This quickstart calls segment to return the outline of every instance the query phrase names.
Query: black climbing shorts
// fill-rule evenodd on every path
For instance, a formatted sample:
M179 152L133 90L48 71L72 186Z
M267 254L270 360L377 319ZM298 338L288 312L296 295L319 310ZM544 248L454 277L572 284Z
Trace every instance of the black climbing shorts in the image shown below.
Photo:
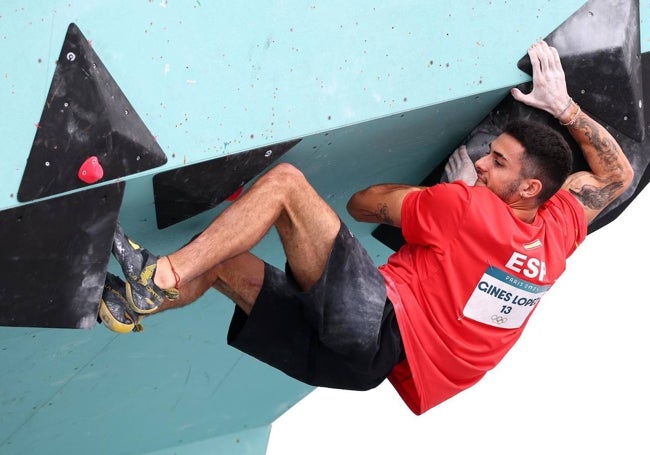
M396 364L404 358L403 346L392 304L387 300L384 280L366 251L343 223L334 244L323 275L308 291L303 292L292 277L290 266L286 266L286 273L266 263L264 284L249 316L236 306L228 334L228 344L280 370L299 381L315 386L354 390L367 390L378 386L388 375Z

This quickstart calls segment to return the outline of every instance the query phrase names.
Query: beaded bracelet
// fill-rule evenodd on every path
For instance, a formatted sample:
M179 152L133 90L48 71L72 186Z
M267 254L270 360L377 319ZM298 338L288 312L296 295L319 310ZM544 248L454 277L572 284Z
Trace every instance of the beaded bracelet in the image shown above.
M564 123L560 121L560 124L563 126L574 126L580 113L581 113L581 109L579 105L576 102L576 105L578 108L574 115L572 117L568 122Z

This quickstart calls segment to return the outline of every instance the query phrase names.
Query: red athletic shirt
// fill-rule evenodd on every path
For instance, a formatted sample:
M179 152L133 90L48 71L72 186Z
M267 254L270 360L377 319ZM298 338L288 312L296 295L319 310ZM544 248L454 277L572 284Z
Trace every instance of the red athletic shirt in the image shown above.
M541 297L564 271L566 259L586 237L587 227L584 210L571 194L562 190L541 206L533 222L529 224L518 219L510 208L490 190L484 187L470 187L461 182L436 185L425 190L409 193L402 203L402 230L406 244L379 268L386 281L388 296L393 304L404 344L407 359L397 365L389 376L389 380L412 411L418 415L474 384L500 361L517 340Z

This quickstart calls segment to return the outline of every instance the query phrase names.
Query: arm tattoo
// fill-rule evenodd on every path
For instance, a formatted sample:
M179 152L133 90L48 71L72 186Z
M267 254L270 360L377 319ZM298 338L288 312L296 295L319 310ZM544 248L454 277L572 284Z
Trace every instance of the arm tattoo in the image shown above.
M394 221L392 219L389 215L389 209L387 203L378 203L376 211L366 210L364 209L360 212L366 217L375 219L380 223L394 225Z
M589 117L580 116L574 128L581 130L594 149L594 153L585 156L592 171L601 171L600 173L594 172L594 176L604 183L602 187L594 185L585 184L579 189L570 189L572 193L581 201L584 206L594 210L601 210L615 198L618 190L623 186L622 177L622 170L619 153L622 153L616 141L597 123ZM600 174L608 177L600 179L596 176Z
M384 203L378 203L377 206L377 210L374 214L375 216L381 223L393 225L394 224L392 218L390 217L388 204Z
M618 155L619 149L611 136L603 134L602 129L596 122L589 118L584 116L579 118L577 124L575 125L576 129L582 129L586 137L596 150L598 160L605 171L612 172L620 171L620 165Z
M622 182L615 182L610 184L609 184L602 188L586 184L579 190L570 189L570 192L578 198L584 206L594 210L601 210L611 202L616 191L622 187Z

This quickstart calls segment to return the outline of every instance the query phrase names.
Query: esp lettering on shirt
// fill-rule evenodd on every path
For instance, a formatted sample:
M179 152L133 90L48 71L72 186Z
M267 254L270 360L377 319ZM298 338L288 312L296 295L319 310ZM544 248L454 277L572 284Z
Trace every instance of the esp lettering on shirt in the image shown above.
M546 263L535 257L529 257L524 254L515 251L505 266L509 269L520 274L523 274L526 278L536 279L543 283L546 276Z

